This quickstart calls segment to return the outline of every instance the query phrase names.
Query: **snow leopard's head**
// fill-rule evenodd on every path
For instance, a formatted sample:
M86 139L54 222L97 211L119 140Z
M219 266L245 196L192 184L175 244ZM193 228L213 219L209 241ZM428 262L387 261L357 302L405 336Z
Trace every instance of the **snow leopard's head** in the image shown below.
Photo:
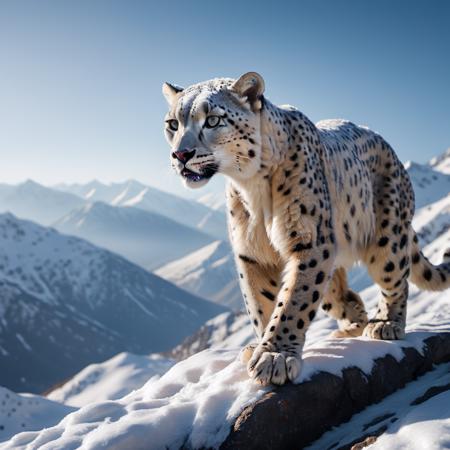
M169 104L169 110L165 118L165 135L171 147L171 165L182 178L187 187L196 188L205 185L214 174L221 173L235 179L249 179L260 169L261 159L260 112L263 104L264 81L260 75L254 72L243 74L238 80L223 78L203 82L184 89L172 84L164 83L162 91Z

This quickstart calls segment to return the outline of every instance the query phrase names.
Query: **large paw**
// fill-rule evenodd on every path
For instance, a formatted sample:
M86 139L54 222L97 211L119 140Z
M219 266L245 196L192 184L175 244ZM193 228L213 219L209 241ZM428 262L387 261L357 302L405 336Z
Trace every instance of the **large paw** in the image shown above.
M376 321L371 322L365 327L363 335L370 338L374 339L383 340L394 340L403 339L405 336L405 326L395 321Z
M364 328L361 324L355 323L353 323L344 329L340 329L336 330L331 333L330 337L335 338L345 338L358 337L362 335L363 333Z
M301 367L301 359L299 355L294 355L287 352L278 352L258 344L253 353L247 365L247 370L250 377L260 384L264 386L271 384L282 385L289 381L294 381L299 375Z

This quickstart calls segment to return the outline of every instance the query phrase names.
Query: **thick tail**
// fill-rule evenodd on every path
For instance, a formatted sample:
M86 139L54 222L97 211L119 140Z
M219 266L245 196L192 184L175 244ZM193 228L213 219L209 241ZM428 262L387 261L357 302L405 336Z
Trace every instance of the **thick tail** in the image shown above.
M443 261L441 264L435 266L423 255L418 244L418 240L414 231L413 236L411 250L411 270L410 281L420 288L420 289L432 291L441 291L450 287L450 249L447 249L444 254Z

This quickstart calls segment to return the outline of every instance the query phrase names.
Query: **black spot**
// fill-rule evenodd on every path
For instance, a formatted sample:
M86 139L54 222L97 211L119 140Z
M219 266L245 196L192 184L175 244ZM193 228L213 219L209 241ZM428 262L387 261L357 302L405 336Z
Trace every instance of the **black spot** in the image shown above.
M251 149L248 151L248 155L250 158L254 158L255 156L255 151Z
M311 322L314 318L316 314L316 311L315 310L311 310L309 313L309 319Z
M304 321L302 319L298 319L297 323L297 327L298 329L302 329L304 326Z
M420 259L420 255L419 253L415 253L412 257L412 263L415 264L419 263Z
M407 235L403 235L400 241L400 249L402 249L407 243L408 238Z
M320 271L317 275L315 280L315 284L317 285L322 283L323 282L325 277L325 273L322 271Z
M318 301L319 299L320 293L318 291L314 291L312 297L312 302L314 303Z
M430 281L432 278L432 273L430 269L425 269L423 273L423 277L428 281Z
M308 308L309 304L308 306L308 303L303 303L299 309L301 311L302 311Z
M255 264L256 262L255 260L245 255L239 255L239 258L243 261L250 264Z
M390 261L385 265L384 270L386 272L391 272L395 269L395 265L394 264L392 261Z
M387 245L389 241L389 238L385 236L384 236L379 239L378 244L381 247L383 247Z
M299 252L304 250L308 250L312 248L312 242L304 244L303 243L299 243L294 246L293 249L294 252Z
M317 260L313 259L312 258L309 262L309 267L313 268L314 267L317 265Z
M274 301L275 299L275 295L269 291L264 289L264 290L261 291L261 294L271 301Z

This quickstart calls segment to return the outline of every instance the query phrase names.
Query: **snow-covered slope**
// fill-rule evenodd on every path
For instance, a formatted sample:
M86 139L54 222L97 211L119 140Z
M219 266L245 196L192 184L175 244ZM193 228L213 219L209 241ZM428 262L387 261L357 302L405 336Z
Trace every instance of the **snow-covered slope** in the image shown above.
M407 162L405 166L411 179L414 188L416 208L417 209L441 199L447 195L450 191L450 174L443 173L436 170L427 165L424 165L412 162Z
M156 354L148 355L139 355L123 352L104 362L89 365L61 386L48 393L47 398L67 405L80 407L93 402L118 399L139 388L154 377L156 378L164 373L174 365L175 361Z
M95 202L86 204L72 211L57 221L52 225L60 232L86 239L95 244L120 254L135 263L147 269L152 270L176 258L180 258L198 248L213 241L212 237L200 231L181 224L161 215L133 207L122 207L112 206L102 202Z
M55 188L76 194L91 202L102 201L115 206L133 206L151 212L160 214L180 223L200 230L222 240L226 237L226 221L224 212L214 210L194 200L183 198L177 196L140 183L132 180L121 183L113 183L109 185L94 181L85 185L57 185Z
M228 243L221 241L216 241L178 260L176 260L162 267L155 271L156 274L172 282L178 286L190 292L228 307L235 310L239 310L243 309L243 302L242 297L237 280L237 274L231 249Z
M18 433L29 430L37 430L57 424L61 419L71 413L75 408L56 402L47 399L40 396L29 394L17 394L3 387L0 387L0 442L6 441L13 436Z
M0 384L12 389L40 392L76 372L89 363L105 359L125 350L140 353L168 350L192 333L208 319L222 312L224 308L194 296L182 290L113 253L106 251L78 238L62 235L51 229L18 219L10 214L0 214L0 367L9 369L0 371Z
M438 156L433 158L429 161L429 165L435 170L441 172L441 173L450 174L450 148L448 148L445 152Z
M43 186L33 181L29 180L16 186L8 185L0 185L0 212L9 212L21 218L32 220L44 225L49 225L63 215L84 203L82 199L77 196L70 193L62 192L49 188Z
M223 192L209 192L201 196L196 200L200 203L214 210L223 211L223 213L226 209L225 193Z

